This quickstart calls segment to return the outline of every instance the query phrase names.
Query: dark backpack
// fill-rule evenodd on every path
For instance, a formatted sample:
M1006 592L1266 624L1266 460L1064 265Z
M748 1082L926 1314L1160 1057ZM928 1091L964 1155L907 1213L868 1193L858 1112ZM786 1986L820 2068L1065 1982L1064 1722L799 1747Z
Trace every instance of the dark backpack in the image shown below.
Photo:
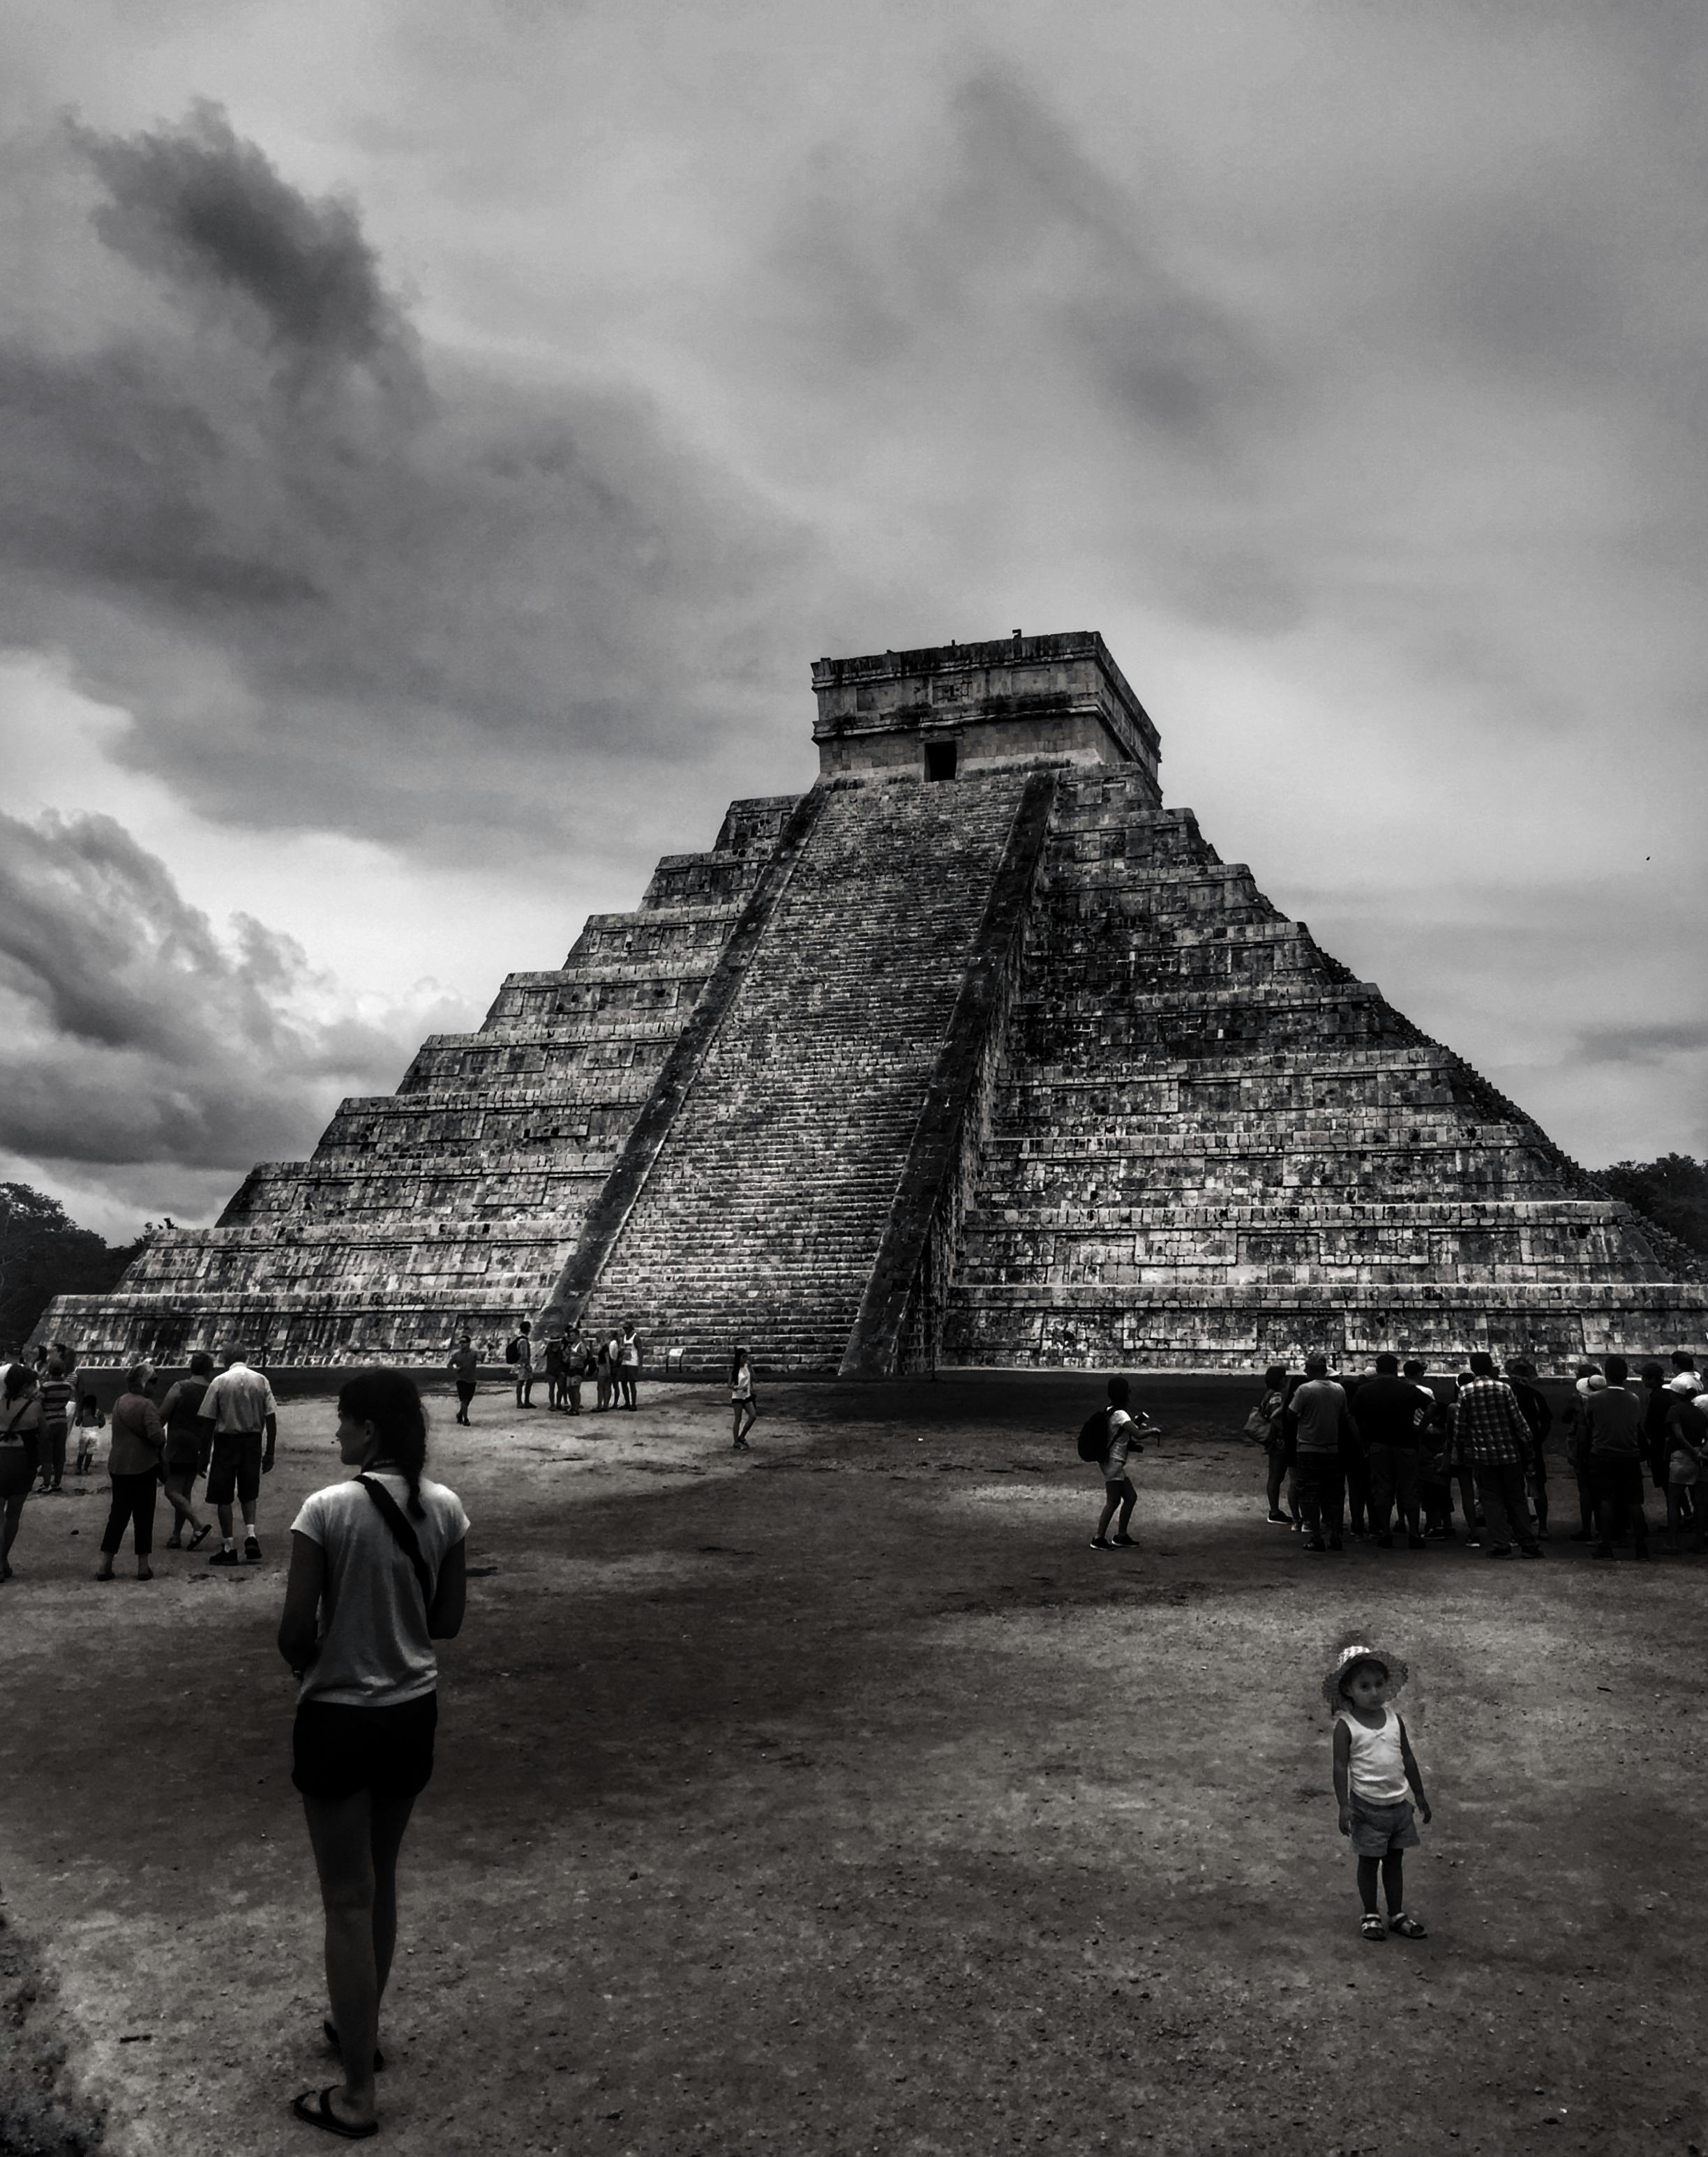
M1108 1451L1108 1422L1112 1410L1107 1406L1095 1412L1081 1427L1077 1437L1077 1449L1079 1459L1089 1463L1101 1463Z
M513 1364L519 1362L521 1359L521 1341L519 1336L512 1337L506 1347L506 1361Z

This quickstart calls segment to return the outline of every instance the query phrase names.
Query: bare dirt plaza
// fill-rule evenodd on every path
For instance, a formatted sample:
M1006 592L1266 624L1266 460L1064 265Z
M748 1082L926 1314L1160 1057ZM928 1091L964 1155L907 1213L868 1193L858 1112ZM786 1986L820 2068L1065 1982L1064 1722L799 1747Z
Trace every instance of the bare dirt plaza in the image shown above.
M1543 1564L1494 1563L1453 1546L1312 1557L1262 1518L1262 1456L1232 1438L1251 1389L1173 1379L1139 1387L1168 1435L1139 1461L1138 1552L1088 1551L1100 1486L1072 1445L1093 1378L764 1387L752 1457L732 1456L720 1388L643 1384L640 1412L566 1420L488 1386L465 1432L436 1398L430 1471L459 1490L472 1519L468 1622L443 1655L438 1767L404 1850L400 1953L382 2026L381 2146L436 2157L519 2152L596 2157L961 2157L1004 2149L1474 2157L1705 2148L1700 1559L1595 1567L1578 1544L1570 1472L1553 1460L1554 1534ZM0 1856L10 1924L3 2149L18 2149L59 2043L55 2099L106 2112L106 2149L143 2157L307 2151L287 2098L336 2077L321 2037L320 1913L287 1753L293 1686L274 1648L291 1518L303 1494L338 1474L329 1398L287 1402L260 1521L267 1562L227 1574L157 1546L154 1583L91 1581L105 1494L29 1503L0 1606ZM1410 1658L1414 1679L1401 1697L1436 1813L1406 1876L1427 1940L1361 1942L1351 1860L1336 1832L1320 1681L1335 1645L1354 1631Z

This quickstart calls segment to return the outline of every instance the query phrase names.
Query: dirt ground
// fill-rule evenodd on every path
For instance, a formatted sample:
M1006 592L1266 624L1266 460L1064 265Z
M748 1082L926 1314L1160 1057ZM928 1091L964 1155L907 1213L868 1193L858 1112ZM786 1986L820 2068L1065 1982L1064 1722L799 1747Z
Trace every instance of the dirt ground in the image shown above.
M1704 1560L1595 1567L1558 1520L1545 1563L1498 1562L1444 1547L1313 1557L1262 1517L1262 1457L1231 1437L1249 1397L1176 1382L1145 1389L1169 1435L1139 1463L1138 1552L1087 1549L1098 1490L1071 1435L1097 1395L1083 1380L773 1388L747 1459L731 1455L720 1392L645 1387L639 1413L568 1419L484 1395L470 1432L436 1403L434 1466L472 1515L470 1614L444 1655L439 1767L405 1846L402 1948L384 2024L383 2146L437 2157L524 2152L596 2157L965 2157L1013 2149L1408 2157L1705 2149L1701 1716ZM0 1611L0 1874L11 1923L0 2149L31 2147L23 2117L42 2089L105 2116L108 2152L236 2157L330 2146L288 2117L291 2094L327 2082L316 1888L287 1766L293 1686L273 1649L290 1518L302 1495L338 1473L328 1401L289 1403L261 1520L267 1562L230 1574L165 1552L154 1583L92 1582L101 1496L30 1501ZM1321 1671L1349 1629L1395 1645L1415 1672L1402 1701L1436 1812L1406 1871L1427 1941L1360 1941L1351 1860L1335 1829Z

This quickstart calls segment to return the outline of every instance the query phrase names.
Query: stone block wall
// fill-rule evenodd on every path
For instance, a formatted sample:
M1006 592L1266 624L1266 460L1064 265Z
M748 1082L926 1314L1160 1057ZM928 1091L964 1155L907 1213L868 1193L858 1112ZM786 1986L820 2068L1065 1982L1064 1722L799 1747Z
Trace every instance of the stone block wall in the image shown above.
M1427 1037L1265 899L1246 867L1221 862L1188 811L1154 809L1143 785L1117 773L1064 777L977 1195L968 1212L937 1351L948 1362L1248 1368L1318 1346L1355 1358L1389 1346L1447 1362L1479 1346L1533 1353L1544 1363L1637 1344L1646 1352L1708 1334L1708 1294L1677 1247L1595 1186L1535 1125L1458 1058Z
M465 1325L490 1354L544 1300L719 957L795 797L735 802L710 852L668 857L635 913L591 916L560 970L509 976L477 1032L430 1037L392 1095L345 1100L307 1161L262 1164L252 1170L214 1228L158 1234L111 1296L59 1298L44 1328L75 1341L86 1361L121 1362L144 1354L168 1362L244 1338L279 1364L334 1362L358 1354L436 1361Z

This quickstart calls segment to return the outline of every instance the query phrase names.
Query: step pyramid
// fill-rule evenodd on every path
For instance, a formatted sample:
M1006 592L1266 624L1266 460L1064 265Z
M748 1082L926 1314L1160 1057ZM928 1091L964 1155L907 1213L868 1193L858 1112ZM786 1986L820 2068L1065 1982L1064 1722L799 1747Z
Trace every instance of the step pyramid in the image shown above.
M1557 1369L1586 1352L1651 1353L1708 1339L1708 1284L1693 1256L1597 1186L1522 1111L1326 954L1159 795L1157 733L1098 636L1080 633L818 662L820 779L806 795L733 802L710 852L665 857L633 913L591 917L560 970L509 976L477 1032L429 1039L393 1095L343 1102L309 1161L257 1166L213 1228L158 1233L110 1295L58 1299L40 1328L96 1364L245 1343L276 1364L441 1361L462 1329L491 1357L524 1315L544 1329L637 1322L651 1364L711 1372L743 1341L766 1371L876 1374L928 1365L1247 1369L1321 1348L1344 1362L1392 1346L1442 1363L1482 1346Z

